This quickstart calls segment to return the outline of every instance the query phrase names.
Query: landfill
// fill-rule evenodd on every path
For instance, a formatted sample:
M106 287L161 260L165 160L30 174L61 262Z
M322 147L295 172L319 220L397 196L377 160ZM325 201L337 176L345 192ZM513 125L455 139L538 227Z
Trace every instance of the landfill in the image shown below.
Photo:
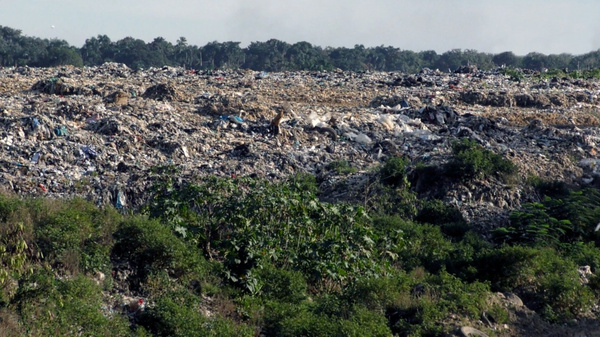
M97 67L65 67L47 68L9 67L0 69L0 187L20 195L58 197L82 196L100 205L110 204L120 209L135 209L146 203L155 167L173 165L179 167L181 178L206 175L229 177L251 176L279 180L298 172L307 172L319 176L324 197L345 194L335 188L342 179L348 182L345 187L359 192L366 182L367 173L390 156L405 156L413 162L433 165L449 158L453 140L467 137L515 162L523 182L529 175L588 186L600 182L600 159L598 153L600 126L598 101L600 86L598 80L559 78L545 80L532 77L514 81L497 71L464 70L448 73L425 69L418 74L379 72L310 71L270 73L246 70L198 71L170 67L156 68L135 71L122 64L106 63ZM508 211L531 199L524 185L478 181L437 192L437 197L458 207L469 220L483 223L505 217ZM358 170L346 178L326 170L328 163L341 160L349 163Z

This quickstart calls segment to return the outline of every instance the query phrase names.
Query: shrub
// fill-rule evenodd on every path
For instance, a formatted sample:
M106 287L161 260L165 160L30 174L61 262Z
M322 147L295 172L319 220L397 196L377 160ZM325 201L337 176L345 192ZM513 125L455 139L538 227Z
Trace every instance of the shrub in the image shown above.
M286 337L329 337L344 336L340 322L332 319L324 315L317 315L311 312L300 312L299 314L284 320L281 324L281 328L277 336Z
M389 157L385 162L381 168L379 172L381 181L385 184L395 187L409 187L407 176L407 172L408 166L410 162L408 158L402 157Z
M379 169L377 173L378 180L373 182L372 186L366 191L365 204L371 214L384 215L397 215L408 218L412 218L416 213L416 204L417 198L416 194L410 191L410 184L408 178L408 166L410 162L408 158L400 157L389 157Z
M522 71L520 69L516 69L511 67L507 67L500 70L503 75L509 76L510 81L520 82L524 79L524 75Z
M337 161L333 161L328 164L327 167L328 170L334 171L339 175L346 175L357 172L357 169L351 166L349 162L345 160L339 160Z
M411 174L411 179L412 185L417 193L426 193L432 197L436 197L436 192L440 191L439 186L443 184L444 175L445 173L443 168L438 166L430 165L426 165L422 163L418 163L414 169Z
M128 261L134 269L134 275L130 279L131 285L134 289L139 288L140 283L145 282L148 275L154 271L167 270L170 276L178 278L186 274L200 277L207 269L206 263L197 250L181 241L169 228L154 220L150 220L141 216L134 216L123 221L114 235L116 241L111 255L115 261Z
M355 306L352 311L353 311L352 315L348 319L341 322L341 331L343 336L360 337L388 337L393 335L387 324L387 319L383 313L371 311L363 307Z
M324 337L335 336L350 336L363 337L377 336L386 337L391 336L391 332L387 325L386 317L381 313L377 313L360 306L349 307L342 307L342 303L338 298L327 296L322 298L313 310L308 310L296 311L295 314L283 319L279 324L279 329L276 334L265 334L268 336L320 336ZM340 316L342 310L344 317Z
M522 209L511 213L510 220L510 226L499 228L494 232L496 240L509 243L519 243L537 245L551 245L555 246L561 243L571 243L579 241L586 242L596 240L596 233L595 229L600 213L600 192L595 189L587 189L579 192L572 192L558 199L547 197L540 203L531 203L523 205Z
M555 250L547 248L541 249L521 247L517 246L513 247L506 246L499 249L489 251L481 255L478 262L480 279L491 281L492 289L503 291L512 291L518 293L529 307L534 310L539 310L545 318L551 321L565 322L590 309L594 301L593 293L589 288L581 284L576 264L571 260L560 256Z
M491 151L483 148L473 140L464 139L457 141L452 144L453 159L446 165L446 175L462 179L479 178L490 176L495 173L502 177L507 178L516 173L517 169L514 163Z
M129 334L129 322L122 316L110 313L103 303L101 289L91 280L81 275L69 280L58 280L50 270L37 272L23 282L15 299L12 304L17 308L28 336L79 336L83 334L91 336L125 336Z
M534 187L536 190L542 197L547 196L553 198L560 198L565 196L569 194L570 190L568 185L563 181L553 180L549 181L536 176L531 176L527 178L527 183Z
M459 279L443 271L436 275L427 274L420 276L415 272L411 273L414 278L410 285L410 290L400 294L395 303L385 308L391 330L395 335L412 336L433 336L442 335L450 332L440 323L451 314L455 314L468 317L472 319L479 318L480 314L487 310L487 296L489 292L489 287L483 283L475 282L470 284L464 283Z
M236 324L230 320L218 317L214 318L208 318L204 316L198 308L201 302L199 298L185 291L179 291L157 298L155 305L145 311L140 319L139 324L152 333L157 336L190 337L196 336L200 337L209 336L253 336L254 332L252 328L241 324Z
M394 270L386 277L377 278L367 277L358 280L349 286L344 293L346 300L350 305L360 305L365 307L372 311L379 312L385 312L388 308L396 305L401 299L403 295L408 294L414 285L415 281L409 274L401 270Z
M375 254L375 245L367 214L361 207L345 204L332 204L321 202L312 192L302 190L290 182L272 183L264 180L245 178L235 179L205 178L198 184L184 184L180 186L163 187L155 199L165 201L161 204L155 202L151 214L163 210L165 204L174 205L166 210L170 215L162 221L172 224L174 220L189 233L196 233L183 239L187 241L194 238L211 258L215 253L224 263L224 272L228 280L252 293L259 293L261 285L253 270L267 263L272 263L279 267L300 270L307 279L336 287L358 275L379 272L383 267L369 257Z
M530 203L523 205L523 210L517 211L513 211L510 216L510 225L507 227L501 227L493 231L495 241L513 244L526 244L543 246L548 245L556 246L572 224L567 220L559 220L549 215L544 205L540 203Z
M579 266L589 265L594 273L600 270L600 248L596 246L595 242L576 242L574 243L561 245L560 248L562 253L567 257L575 262Z
M112 234L121 216L113 208L100 209L91 203L80 198L76 198L71 200L59 202L51 202L40 207L40 211L46 209L47 213L37 220L35 230L36 242L42 252L52 264L75 274L81 271L88 272L102 271L106 272L110 270L110 258L109 253L113 243Z
M269 264L257 271L257 277L262 285L261 294L266 298L278 301L293 303L298 303L306 298L307 290L307 284L302 274L295 271L290 271L283 269L279 269Z
M419 224L396 217L379 217L374 219L374 226L377 228L393 228L400 231L401 235L397 237L396 245L392 252L397 255L397 263L401 265L402 269L408 271L420 266L424 266L431 271L439 270L444 264L450 255L453 248L452 242L445 237L440 228L432 225L424 224Z
M461 213L457 207L446 204L439 200L425 201L415 219L416 221L441 226L443 233L452 237L462 237L469 229L469 227Z
M0 223L0 308L4 302L8 302L16 290L18 284L17 281L22 276L33 272L33 267L31 251L25 238L25 233L26 229L23 222L17 223Z
M291 188L295 189L299 192L306 191L312 194L317 195L319 192L319 186L317 182L316 178L313 174L307 173L297 173L289 177L287 181Z

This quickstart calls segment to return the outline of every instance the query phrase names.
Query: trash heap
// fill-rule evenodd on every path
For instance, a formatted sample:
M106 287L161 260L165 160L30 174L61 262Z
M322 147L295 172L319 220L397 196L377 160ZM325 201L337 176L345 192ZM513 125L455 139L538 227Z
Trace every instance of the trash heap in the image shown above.
M346 186L359 189L366 173L389 156L400 155L408 157L414 163L434 164L449 156L452 141L461 138L473 139L485 147L509 158L517 165L521 176L536 175L543 178L585 184L597 183L600 160L597 154L600 135L597 100L600 92L600 83L596 80L553 79L544 81L531 77L517 82L499 73L466 68L451 74L425 69L419 74L372 72L296 72L272 73L238 70L204 72L168 67L134 71L122 64L108 63L98 67L18 68L0 68L0 184L8 190L24 195L41 195L55 197L83 196L100 204L111 204L119 208L137 208L146 201L154 167L173 164L180 168L182 179L198 175L237 176L257 176L278 180L298 172L319 174L326 188L342 178L324 169L330 162L345 160L357 169ZM487 213L490 218L527 200L524 188L482 181L443 192L445 201L455 204L472 219Z

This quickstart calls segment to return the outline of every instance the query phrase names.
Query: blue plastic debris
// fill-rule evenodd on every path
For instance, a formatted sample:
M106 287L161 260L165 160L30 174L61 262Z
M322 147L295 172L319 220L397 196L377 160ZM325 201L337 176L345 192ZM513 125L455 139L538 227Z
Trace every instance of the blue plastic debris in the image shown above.
M230 120L236 123L240 124L244 122L243 119L237 116L229 116L229 120Z
M58 136L68 136L68 131L66 127L66 126L63 125L63 126L55 128L55 134Z
M37 128L40 124L39 120L37 118L33 118L32 122L32 126L33 130L36 130Z

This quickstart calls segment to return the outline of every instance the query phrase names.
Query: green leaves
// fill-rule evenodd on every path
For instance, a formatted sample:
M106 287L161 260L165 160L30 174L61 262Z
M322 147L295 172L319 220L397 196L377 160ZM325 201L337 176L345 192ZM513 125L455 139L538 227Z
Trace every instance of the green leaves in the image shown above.
M562 243L572 243L580 241L587 242L595 240L595 227L600 217L600 191L593 189L588 189L578 192L571 192L564 196L555 199L547 197L541 202L525 204L522 209L511 213L509 226L499 228L492 233L497 241L512 244L520 243L534 245L548 245L555 246Z
M223 259L226 267L226 276L232 282L238 284L252 293L259 292L260 288L250 270L270 262L285 268L300 270L310 279L317 282L329 280L340 285L358 276L376 274L381 270L382 266L370 258L378 255L375 236L366 212L360 207L347 204L330 204L319 201L312 189L306 190L298 187L299 179L293 179L288 182L272 183L262 180L244 178L234 179L210 177L201 179L197 182L175 186L172 174L167 170L167 175L157 178L156 193L148 211L151 215L159 217L173 228L176 232L197 233L195 237L186 234L185 240L194 240L205 249L205 254L215 259Z
M503 177L507 177L516 173L518 168L509 160L482 147L473 140L465 139L452 144L453 159L446 165L446 174L455 177L462 179L479 178L497 174Z

